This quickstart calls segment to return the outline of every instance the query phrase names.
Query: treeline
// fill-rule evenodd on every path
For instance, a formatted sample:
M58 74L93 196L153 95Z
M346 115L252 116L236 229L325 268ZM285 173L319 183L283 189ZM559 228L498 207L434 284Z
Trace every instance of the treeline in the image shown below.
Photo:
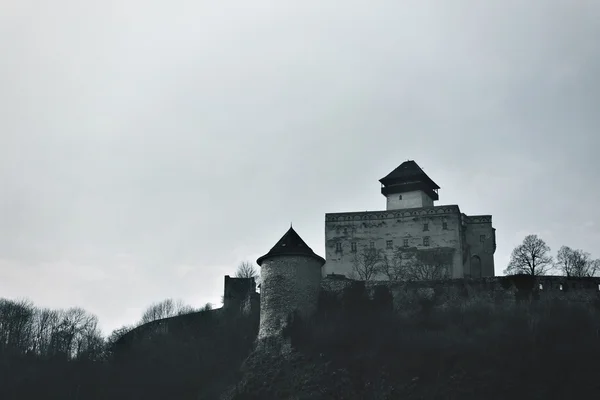
M36 307L30 300L12 300L0 298L0 400L41 398L48 399L162 399L166 398L189 399L214 399L235 381L239 366L251 349L258 331L258 314L230 316L224 319L211 312L211 303L197 309L178 300L168 299L152 304L144 311L136 323L116 329L105 338L100 330L97 317L80 308L58 310ZM139 326L160 319L186 315L168 335L157 335L119 357L114 345L125 334ZM249 262L238 267L237 277L257 277L258 273Z
M0 298L0 399L54 398L61 399L91 399L120 398L124 390L128 390L128 383L120 381L116 378L128 372L114 373L118 368L114 362L113 345L123 335L135 327L153 320L211 309L209 304L197 310L178 301L170 299L151 305L136 324L115 330L107 337L103 337L98 325L98 318L81 308L53 309L36 307L30 300L13 300ZM155 356L168 345L164 344L146 350L149 357ZM140 381L130 380L143 387ZM150 393L146 398L153 398ZM166 377L169 372L163 371Z
M581 249L574 249L568 246L561 246L555 257L552 256L550 248L545 241L536 235L529 235L524 238L523 242L512 251L510 262L504 272L506 275L523 274L538 276L553 274L558 274L570 277L589 277L600 276L600 259L596 259L592 258L591 254Z
M105 342L99 329L97 317L80 308L72 308L65 310L53 310L46 308L37 308L29 300L14 300L0 299L0 355L33 355L44 358L85 359L97 360L103 356Z
M61 358L67 360L100 360L105 359L110 351L110 346L124 334L138 326L159 319L211 309L210 303L197 310L179 300L167 299L149 306L137 323L114 330L106 339L98 327L98 317L76 306L65 310L60 309L56 310L36 307L30 300L12 300L0 298L0 356L13 355L21 355L34 356L42 358Z

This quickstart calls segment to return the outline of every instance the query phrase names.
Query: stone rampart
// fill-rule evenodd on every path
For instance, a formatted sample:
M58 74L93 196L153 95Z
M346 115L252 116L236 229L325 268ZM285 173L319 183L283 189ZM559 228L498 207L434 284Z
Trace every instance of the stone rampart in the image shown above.
M476 279L456 279L432 281L410 282L373 281L366 282L353 280L337 275L328 275L321 281L321 290L329 296L340 299L346 289L355 286L364 286L366 293L372 299L377 291L382 289L391 295L394 309L400 311L409 308L415 303L421 303L428 300L442 307L457 301L466 301L473 300L496 303L528 301L550 301L555 300L591 303L600 302L600 278L574 278L559 276L532 277L528 276L514 276L492 277Z

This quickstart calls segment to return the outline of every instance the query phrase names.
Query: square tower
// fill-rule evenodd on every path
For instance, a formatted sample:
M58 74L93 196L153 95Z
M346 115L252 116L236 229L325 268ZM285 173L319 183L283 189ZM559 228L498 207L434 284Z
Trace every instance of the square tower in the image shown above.
M386 176L380 180L381 186L381 193L387 198L386 210L393 210L428 207L434 207L434 201L439 199L438 192L439 186L431 179L424 172L413 159L403 163Z

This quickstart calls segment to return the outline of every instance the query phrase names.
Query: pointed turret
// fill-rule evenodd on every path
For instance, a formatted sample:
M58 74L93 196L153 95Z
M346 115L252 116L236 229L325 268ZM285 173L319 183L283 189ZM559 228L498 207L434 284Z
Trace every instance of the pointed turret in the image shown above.
M259 341L272 336L283 340L282 333L293 315L308 318L316 312L319 294L322 273L321 269L325 262L323 258L315 254L291 226L288 230L268 253L257 259L257 263L261 268L261 287ZM289 347L287 341L285 346Z
M269 258L285 255L290 256L304 256L313 257L324 264L325 260L321 257L315 254L311 248L307 245L294 229L291 226L289 229L271 249L268 253L262 256L257 259L257 263L260 267L264 261Z
M416 162L412 160L408 160L399 166L386 176L380 180L381 185L381 192L387 199L387 210L411 208L430 207L434 205L433 202L439 199L438 192L439 186L420 168Z

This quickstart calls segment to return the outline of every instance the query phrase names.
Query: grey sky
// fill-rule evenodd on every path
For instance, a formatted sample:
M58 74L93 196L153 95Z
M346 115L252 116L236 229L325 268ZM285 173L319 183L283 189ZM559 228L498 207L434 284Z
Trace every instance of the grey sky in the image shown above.
M219 303L225 274L233 273L238 262L264 254L293 222L296 230L318 254L324 255L324 213L385 209L378 180L407 159L414 159L441 187L439 204L458 204L466 214L492 214L497 233L496 274L503 272L511 250L529 233L539 233L555 251L564 244L583 249L600 258L600 218L597 150L600 146L600 45L600 2L590 0L478 1L170 1L2 0L0 14L0 297L26 297L43 307L81 306L98 315L104 332L136 321L148 304L172 296L198 307L207 302Z

